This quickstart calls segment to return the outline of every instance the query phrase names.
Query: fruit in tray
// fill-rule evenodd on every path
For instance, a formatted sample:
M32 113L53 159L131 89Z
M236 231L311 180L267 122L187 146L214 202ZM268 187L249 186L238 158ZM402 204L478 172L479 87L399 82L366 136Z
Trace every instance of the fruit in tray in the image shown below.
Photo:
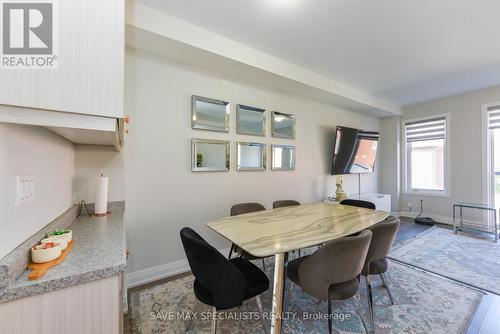
M32 247L31 252L32 262L37 263L44 263L52 261L58 258L62 254L61 244L56 242L46 242L48 243L43 243L39 245Z
M41 240L41 244L55 243L59 243L61 247L61 250L65 250L66 249L68 245L67 238L63 238L55 236L52 236Z
M57 230L59 231L54 231L47 234L47 237L52 239L52 241L54 241L68 244L72 239L72 231L70 230Z

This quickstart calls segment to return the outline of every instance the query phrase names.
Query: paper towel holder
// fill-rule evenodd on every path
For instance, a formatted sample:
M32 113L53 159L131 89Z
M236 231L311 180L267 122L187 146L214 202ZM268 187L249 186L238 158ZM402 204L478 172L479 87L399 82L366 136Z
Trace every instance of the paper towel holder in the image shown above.
M80 215L86 215L90 217L103 217L110 216L112 212L108 211L105 213L100 214L92 213L88 210L87 204L85 200L81 200L79 203L80 207Z

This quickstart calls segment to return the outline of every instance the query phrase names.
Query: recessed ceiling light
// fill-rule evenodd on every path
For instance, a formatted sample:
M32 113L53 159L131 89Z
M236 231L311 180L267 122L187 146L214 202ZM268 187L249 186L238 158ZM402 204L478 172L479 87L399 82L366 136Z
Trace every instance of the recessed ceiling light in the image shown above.
M277 6L290 6L296 4L302 0L268 0L269 2L270 3Z

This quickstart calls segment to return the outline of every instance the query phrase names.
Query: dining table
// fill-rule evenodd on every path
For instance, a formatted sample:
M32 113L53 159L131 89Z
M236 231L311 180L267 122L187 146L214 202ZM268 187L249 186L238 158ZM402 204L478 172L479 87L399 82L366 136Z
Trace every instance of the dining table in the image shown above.
M265 257L274 256L274 269L273 292L271 314L271 334L281 333L283 312L285 273L285 260L289 252L323 244L323 243L359 232L373 225L386 219L390 214L389 212L325 202L320 202L260 211L219 219L205 224L211 229L230 241L246 252L257 257Z

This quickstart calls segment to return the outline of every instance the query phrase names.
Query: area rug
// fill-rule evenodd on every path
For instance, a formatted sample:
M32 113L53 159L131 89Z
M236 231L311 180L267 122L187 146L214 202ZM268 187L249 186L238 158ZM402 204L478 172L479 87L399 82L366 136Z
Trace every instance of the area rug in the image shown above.
M437 227L433 227L407 242L395 247L390 254L390 258L425 270L472 286L495 294L500 295L500 245L491 240L467 234L456 234L451 230Z
M465 286L409 266L391 261L387 275L395 300L395 305L391 305L388 297L378 278L373 278L376 328L377 334L388 333L443 334L464 333L484 293ZM154 286L150 288L131 293L129 302L130 322L129 333L185 333L188 315L192 315L195 299L192 289L194 277L190 275L176 280ZM299 287L288 281L286 290L285 317L283 324L283 333L327 333L327 321L323 317L327 312L327 302L320 302L301 291ZM245 334L250 333L265 333L258 315L256 302L253 298L242 306L221 314L219 318L217 333ZM367 319L366 303L366 292L363 284L361 290L354 299L333 302L335 334L364 333L363 325L358 316L356 304L360 306L362 319ZM210 307L200 304L188 333L210 333ZM262 297L264 310L269 312L271 305L271 288ZM272 278L272 271L268 269L267 275ZM267 327L270 322L266 320Z

